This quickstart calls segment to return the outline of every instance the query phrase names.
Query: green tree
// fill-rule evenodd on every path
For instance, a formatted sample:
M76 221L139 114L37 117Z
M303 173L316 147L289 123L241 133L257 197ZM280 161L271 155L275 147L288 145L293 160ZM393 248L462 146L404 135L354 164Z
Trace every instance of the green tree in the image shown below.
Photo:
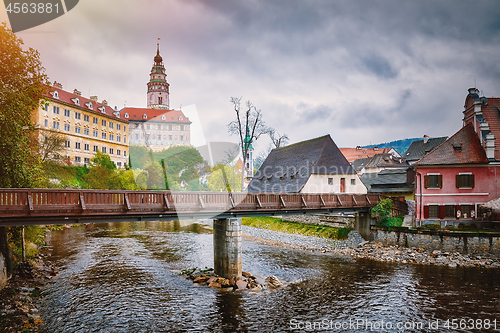
M133 174L135 181L136 184L139 188L140 189L144 190L147 189L148 174L147 171L139 169L133 169Z
M29 135L34 129L31 120L31 112L38 108L42 99L47 79L42 66L39 53L31 48L25 51L20 47L23 43L12 31L6 27L6 23L0 23L0 157L0 187L33 187L38 179L40 171L40 162L38 154L34 154Z
M195 191L200 189L200 179L211 170L209 165L203 159L199 152L195 148L182 146L172 147L162 151L157 152L149 151L144 147L131 146L129 154L132 168L135 170L142 170L146 171L147 179L147 187L140 185L136 174L136 182L139 187L153 189L163 189L167 188L173 190L188 190Z
M145 168L145 172L146 170L148 174L147 187L149 189L164 189L166 188L164 175L163 170L160 164L156 161L152 161L152 163L149 163Z
M101 166L109 170L116 170L116 166L114 162L111 160L110 156L106 154L99 151L97 151L95 155L91 160L92 164L95 166Z
M241 192L241 184L239 175L235 172L233 168L227 165L221 164L217 164L213 169L213 171L208 178L208 189L211 191L218 191L237 192Z
M51 161L60 161L62 157L61 156L65 149L65 143L67 139L65 135L60 132L54 131L49 131L51 132L44 133L44 135L36 141L38 148L39 155L42 162Z
M377 214L378 212L378 218L380 223L382 223L386 222L392 212L393 208L393 201L389 198L387 198L380 201L379 201L377 205L371 209L371 213L373 214Z
M85 188L92 189L122 189L122 187L118 171L116 169L116 165L110 159L109 155L105 154L101 152L97 151L94 158L91 159L91 167L88 173L85 174L82 178L83 183Z
M123 170L119 171L119 177L122 189L127 190L139 190L141 189L137 184L134 177L134 171L130 169L131 170Z

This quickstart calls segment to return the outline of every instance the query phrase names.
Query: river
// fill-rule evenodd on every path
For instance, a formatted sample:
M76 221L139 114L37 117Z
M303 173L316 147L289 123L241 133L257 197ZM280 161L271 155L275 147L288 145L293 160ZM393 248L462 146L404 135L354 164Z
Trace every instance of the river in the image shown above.
M459 332L496 331L500 331L500 271L496 269L451 268L447 267L385 263L297 251L268 246L243 240L243 270L265 277L271 275L290 282L288 287L273 292L267 291L254 294L221 291L205 287L199 287L178 274L180 270L191 267L213 267L212 227L208 221L170 221L164 222L103 223L77 227L49 233L47 251L51 254L50 260L61 273L43 290L40 310L47 332L265 332L312 331L335 332L458 332L452 325L466 327Z

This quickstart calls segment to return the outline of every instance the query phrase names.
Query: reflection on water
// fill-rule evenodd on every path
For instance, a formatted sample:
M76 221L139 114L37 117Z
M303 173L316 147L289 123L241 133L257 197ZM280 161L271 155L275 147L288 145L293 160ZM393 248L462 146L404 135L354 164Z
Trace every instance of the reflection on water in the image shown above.
M344 322L359 320L392 322L428 322L435 319L495 319L500 310L500 283L497 278L499 270L449 268L445 267L390 264L325 255L319 255L271 247L247 241L243 241L243 269L262 276L275 275L282 279L292 282L289 287L275 292L263 292L256 295L224 292L204 287L197 287L178 274L179 270L189 267L213 267L212 233L210 222L164 222L110 223L95 224L53 232L49 239L53 263L59 268L60 274L44 292L42 314L48 332L279 332L290 331L290 322ZM444 328L442 321L439 330L419 329L407 329L406 332L453 332ZM367 331L358 327L343 332L360 332Z

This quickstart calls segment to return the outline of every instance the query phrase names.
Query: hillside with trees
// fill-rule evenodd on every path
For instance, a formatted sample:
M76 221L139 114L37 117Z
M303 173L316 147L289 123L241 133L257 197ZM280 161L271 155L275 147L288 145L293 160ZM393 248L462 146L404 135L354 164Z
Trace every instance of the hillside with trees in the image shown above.
M411 144L414 141L422 140L422 138L408 138L406 139L396 140L394 141L377 144L362 146L364 148L372 148L376 146L379 148L387 148L392 147L402 156L404 155Z

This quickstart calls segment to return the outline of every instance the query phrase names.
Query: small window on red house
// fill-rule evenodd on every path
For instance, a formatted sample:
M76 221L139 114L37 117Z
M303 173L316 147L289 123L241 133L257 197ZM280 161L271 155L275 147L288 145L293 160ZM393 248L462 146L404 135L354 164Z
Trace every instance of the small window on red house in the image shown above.
M473 188L475 184L474 174L460 174L458 175L456 175L456 187L459 188Z
M455 209L455 205L445 205L445 217L448 218L454 218L456 217L455 213L456 215Z
M429 218L436 218L440 217L438 215L438 205L429 205Z
M425 175L424 178L424 184L425 188L442 188L442 175Z

